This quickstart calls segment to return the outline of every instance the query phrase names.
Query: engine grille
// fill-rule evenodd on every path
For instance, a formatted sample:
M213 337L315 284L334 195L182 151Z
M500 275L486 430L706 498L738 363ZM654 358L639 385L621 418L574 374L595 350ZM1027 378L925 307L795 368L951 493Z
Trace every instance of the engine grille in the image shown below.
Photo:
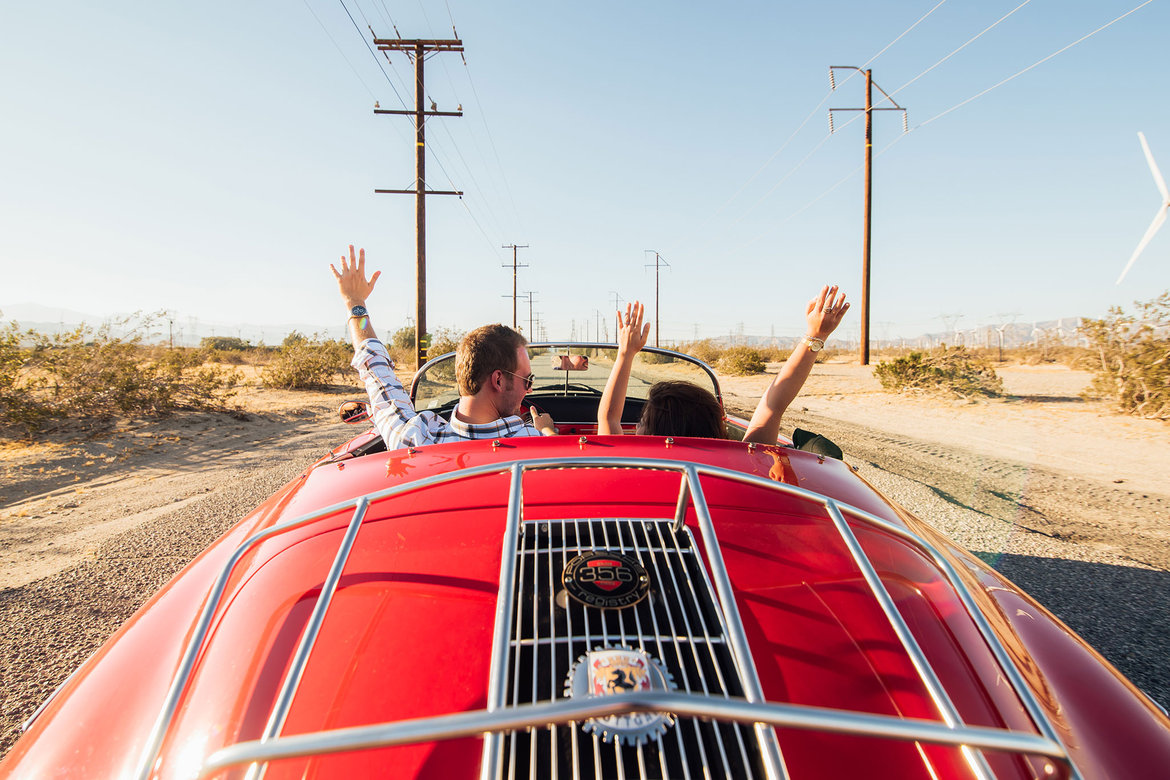
M656 519L589 519L524 523L517 556L507 687L509 705L564 699L565 682L573 663L586 652L604 647L626 647L646 652L664 664L678 690L715 696L745 695L711 587L688 529L675 530L671 521ZM681 718L664 733L638 746L609 742L575 724L512 733L504 739L500 777L629 778L748 778L765 776L753 730L748 726ZM619 552L638 559L650 575L650 596L632 607L605 610L587 607L562 594L561 573L572 558L588 550Z

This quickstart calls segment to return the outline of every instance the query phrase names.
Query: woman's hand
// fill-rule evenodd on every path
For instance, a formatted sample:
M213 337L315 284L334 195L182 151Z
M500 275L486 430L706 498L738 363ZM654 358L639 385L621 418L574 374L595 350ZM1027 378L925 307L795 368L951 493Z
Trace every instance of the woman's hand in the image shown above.
M618 356L635 354L646 345L650 326L648 322L643 326L644 306L636 301L627 305L624 316L619 309L617 313L617 338Z
M844 293L838 294L838 286L824 286L817 297L809 301L806 312L808 326L807 337L824 340L837 328L849 308L850 304L846 302Z

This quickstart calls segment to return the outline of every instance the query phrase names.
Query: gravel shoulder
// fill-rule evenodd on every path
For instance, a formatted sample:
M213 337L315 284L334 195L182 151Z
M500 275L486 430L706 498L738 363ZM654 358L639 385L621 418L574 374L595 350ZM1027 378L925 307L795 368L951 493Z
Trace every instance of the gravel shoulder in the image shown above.
M1012 398L973 405L882 394L867 367L833 363L818 366L787 418L785 434L795 426L822 433L838 443L862 476L891 498L978 554L1060 617L1140 687L1165 704L1170 699L1170 551L1170 431L1165 424L1124 418L1077 396L1088 375L1061 369L1001 370ZM336 423L335 405L354 390L328 394L258 394L249 398L247 415L193 415L150 423L121 425L82 440L66 438L35 447L5 447L0 454L0 756L15 742L22 720L160 586L234 522L353 431ZM771 376L723 379L728 408L747 416Z

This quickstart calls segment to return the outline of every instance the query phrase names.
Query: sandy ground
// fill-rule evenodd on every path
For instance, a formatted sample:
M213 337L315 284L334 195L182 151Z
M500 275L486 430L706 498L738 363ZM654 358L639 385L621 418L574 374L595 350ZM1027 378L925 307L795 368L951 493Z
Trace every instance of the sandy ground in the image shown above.
M1079 398L1090 376L1060 367L1015 367L1000 370L1010 397L974 403L896 396L882 392L870 369L842 362L818 365L785 423L824 433L843 447L847 460L878 488L992 563L1054 611L1145 690L1166 702L1170 693L1170 617L1164 614L1170 599L1170 425L1120 416L1103 404ZM320 455L355 431L338 423L334 409L342 399L362 396L356 387L328 393L248 392L240 414L186 414L160 420L117 424L89 437L61 433L35 445L8 443L0 449L0 750L9 748L24 717L161 584L229 525ZM722 379L728 407L748 416L770 376Z

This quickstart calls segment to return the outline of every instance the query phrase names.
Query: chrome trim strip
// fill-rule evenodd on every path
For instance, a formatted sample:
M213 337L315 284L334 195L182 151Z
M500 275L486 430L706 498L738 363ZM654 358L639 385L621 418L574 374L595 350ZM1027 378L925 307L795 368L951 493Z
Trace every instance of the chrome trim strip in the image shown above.
M677 533L685 526L686 509L690 498L690 494L689 490L690 486L688 476L685 472L681 475L679 495L676 505L673 530Z
M872 563L861 547L860 543L845 519L835 501L829 500L825 506L849 552L875 597L908 657L925 686L939 714L947 725L954 727L962 724L962 719L953 703L902 616ZM993 774L984 757L964 746L961 751L977 777L989 780Z
M866 736L872 736L950 746L968 745L983 749L1043 756L1063 762L1070 762L1062 746L1038 735L984 727L952 728L934 721L848 712L808 706L748 702L743 700L703 697L687 693L630 693L582 701L570 699L532 705L522 705L492 712L483 710L277 738L266 743L258 741L239 743L216 751L202 764L197 777L206 777L233 766L260 761L269 761L472 736L489 731L500 732L640 712L669 711L683 716Z
M721 604L729 642L741 675L745 690L745 698L751 703L763 703L765 699L735 598L732 584L728 574L712 519L695 465L687 463L685 471L706 553L710 574ZM766 773L770 780L784 780L788 775L774 731L769 727L757 722L755 730L761 746L761 753Z
M496 609L487 702L489 712L495 711L506 706L506 691L508 648L514 603L515 553L519 537L522 509L522 485L523 463L516 463L509 466L511 473L506 524L503 536L499 582L499 592ZM485 735L480 780L489 780L499 771L502 737L499 733Z
M309 657L315 645L319 631L336 590L337 585L369 505L369 501L362 497L358 502L340 546L332 563L295 652L260 741L266 742L279 735L287 718L288 712L299 687ZM248 779L264 777L264 769L259 765L253 765L246 774Z

